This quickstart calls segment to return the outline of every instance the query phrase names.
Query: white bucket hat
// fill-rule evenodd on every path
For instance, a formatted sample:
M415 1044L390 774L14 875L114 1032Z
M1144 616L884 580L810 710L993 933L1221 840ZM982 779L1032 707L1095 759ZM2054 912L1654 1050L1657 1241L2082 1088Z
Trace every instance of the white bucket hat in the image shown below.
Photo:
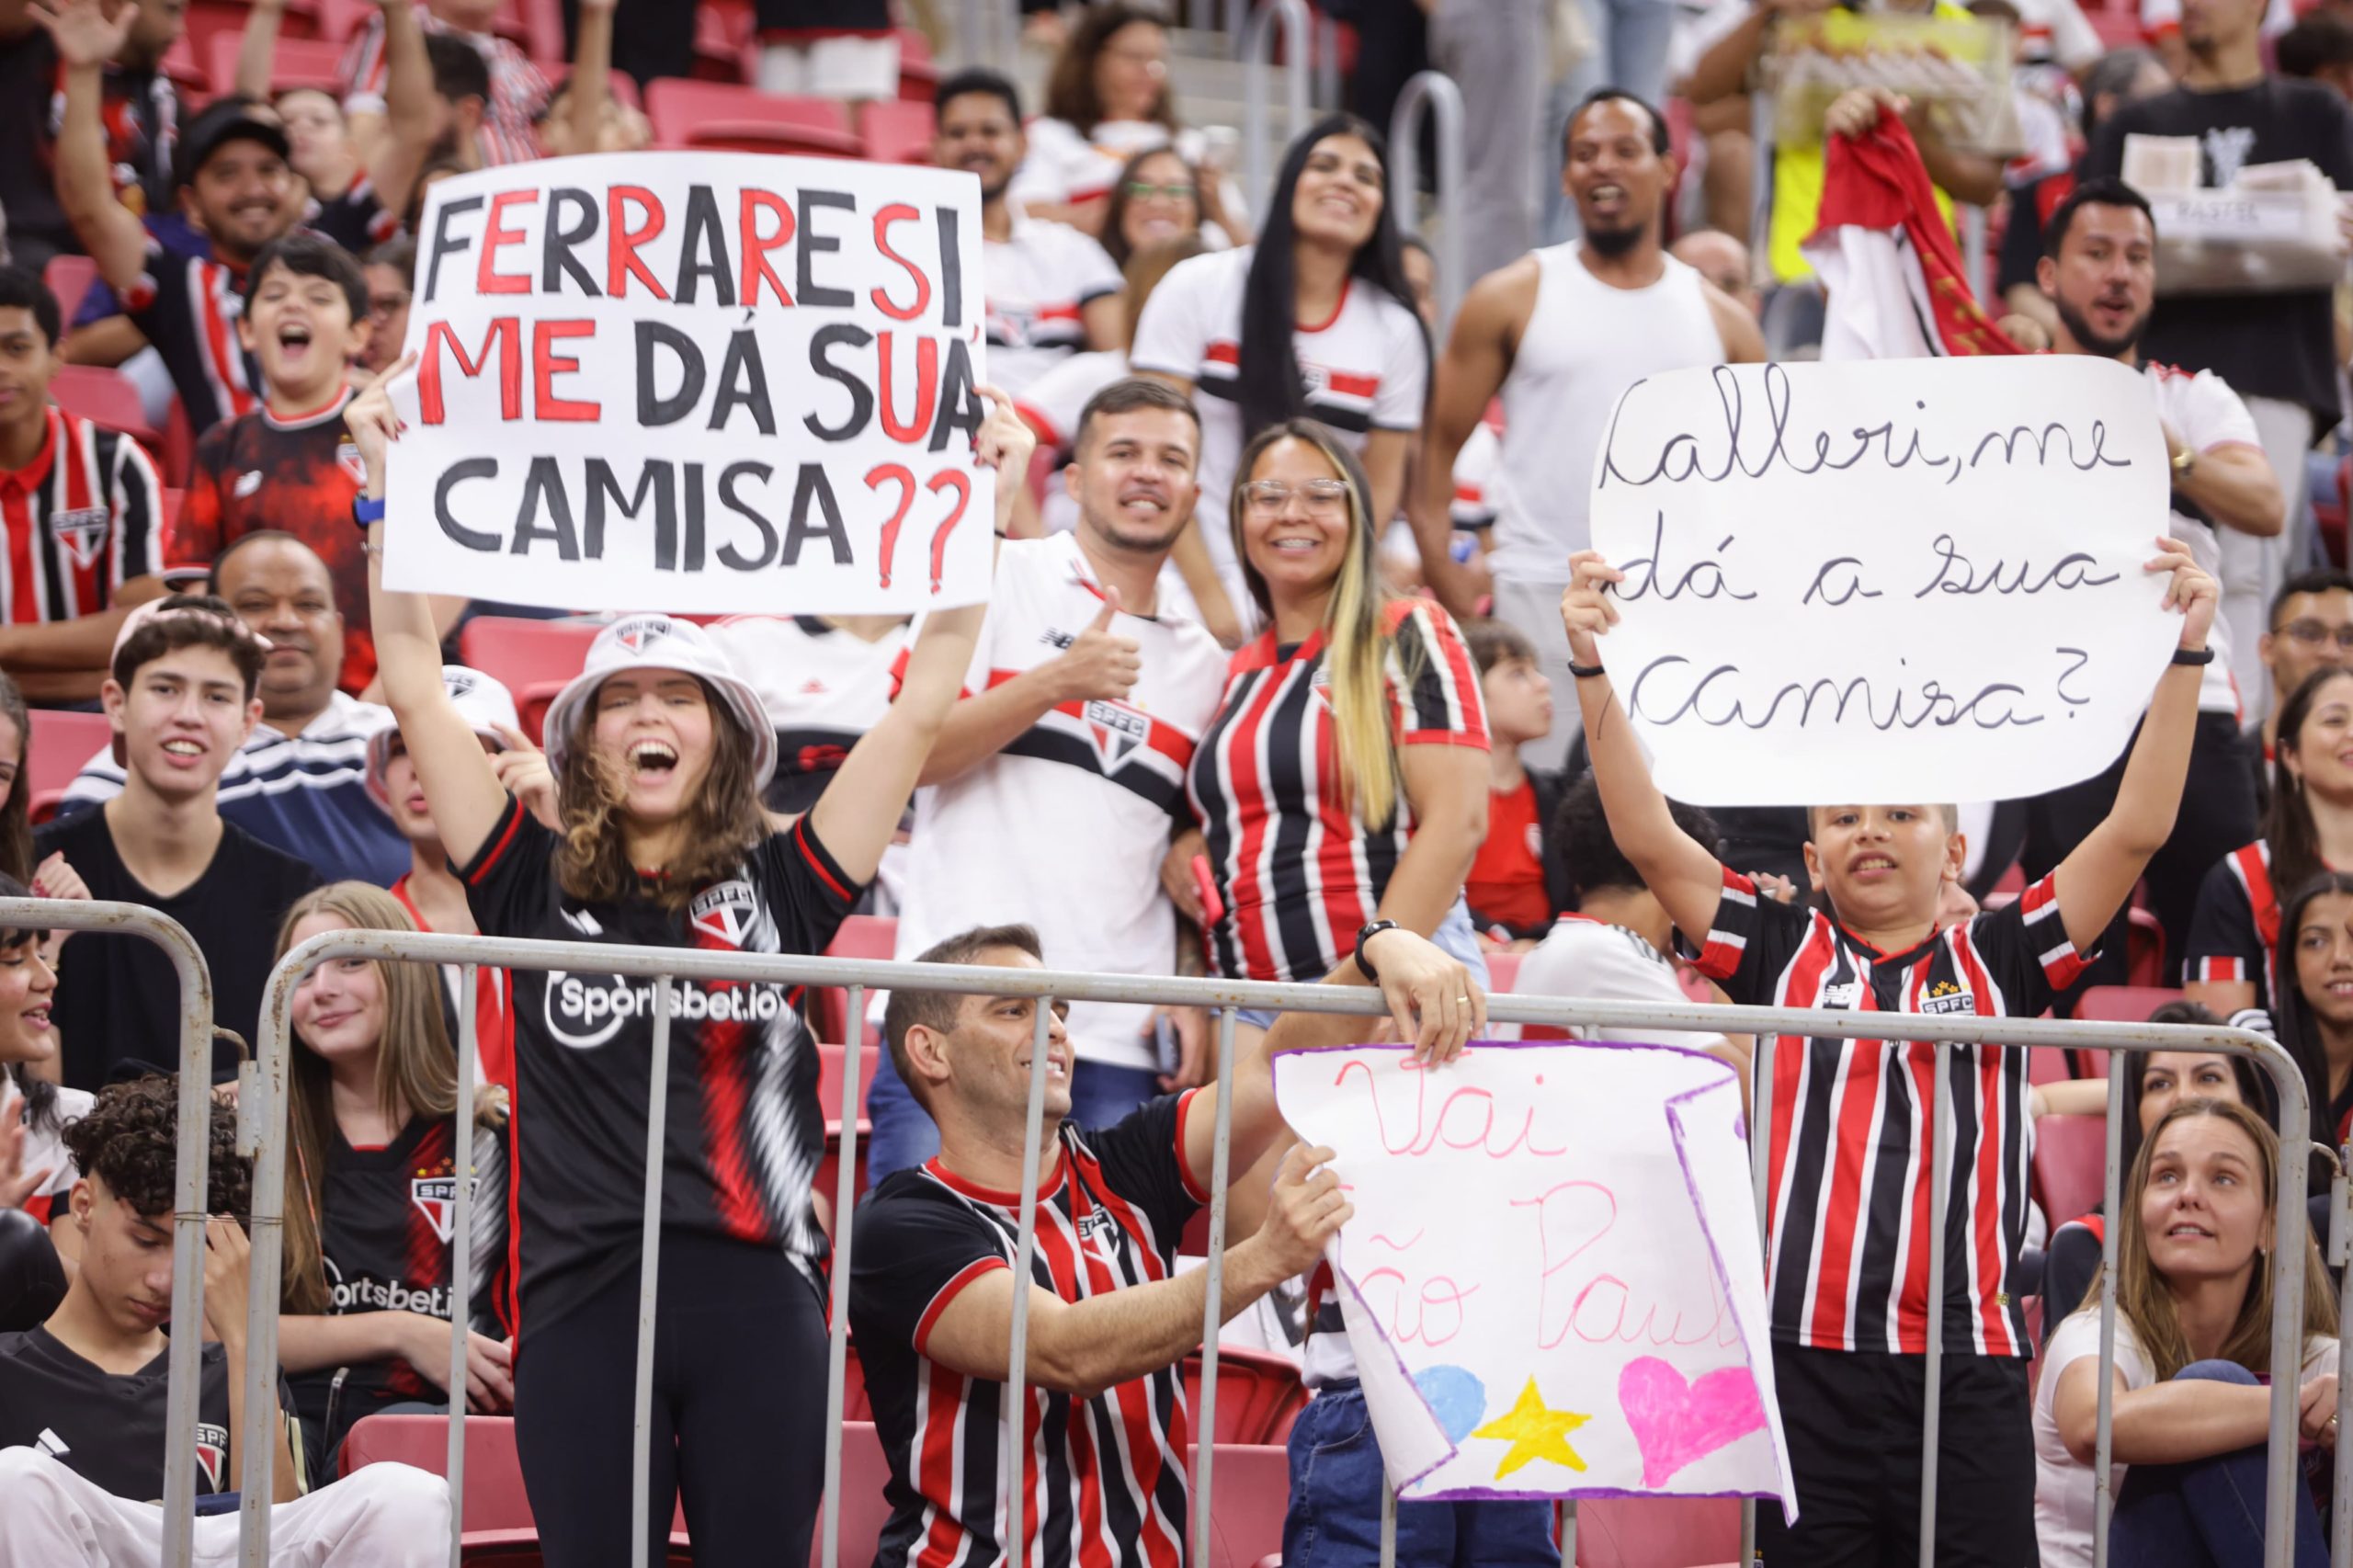
M467 666L451 665L442 666L442 683L453 705L479 736L495 750L506 750L506 738L499 729L520 730L517 710L510 690L493 676ZM388 724L369 736L367 751L365 782L368 792L379 805L390 810L390 801L384 779L392 743L399 733L397 725Z
M665 614L634 614L606 626L591 644L582 672L564 686L546 710L542 742L551 768L561 776L578 715L606 677L627 670L674 669L701 679L720 695L733 719L745 730L752 746L753 789L764 789L773 773L778 755L774 730L755 690L737 675L724 652L694 622Z

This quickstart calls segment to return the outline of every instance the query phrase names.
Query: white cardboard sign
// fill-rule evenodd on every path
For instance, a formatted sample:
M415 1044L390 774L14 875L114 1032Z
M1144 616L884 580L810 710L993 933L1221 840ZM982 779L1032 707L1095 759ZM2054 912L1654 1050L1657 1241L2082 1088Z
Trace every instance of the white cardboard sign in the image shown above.
M984 414L980 202L976 179L959 172L734 153L638 153L556 159L483 171L436 184L424 210L407 348L419 354L387 495L388 585L566 608L718 612L902 612L984 599L993 553L994 474L973 463L972 438Z
M1622 621L1599 640L1602 658L1665 793L1699 804L1800 805L2019 798L2076 782L2105 768L2123 748L2180 633L2161 577L2142 570L2169 527L2168 465L2159 419L2138 373L2095 357L2040 356L1695 368L1640 381L1621 396L1593 466L1593 545L1629 578L1615 590Z
M1274 1071L1281 1114L1308 1143L1328 1145L1356 1212L1328 1250L1358 1369L1391 1482L1403 1498L1758 1495L1796 1506L1773 1388L1763 1269L1738 1086L1730 1066L1699 1052L1658 1045L1479 1042L1454 1064L1425 1072L1404 1048L1374 1046L1278 1054Z

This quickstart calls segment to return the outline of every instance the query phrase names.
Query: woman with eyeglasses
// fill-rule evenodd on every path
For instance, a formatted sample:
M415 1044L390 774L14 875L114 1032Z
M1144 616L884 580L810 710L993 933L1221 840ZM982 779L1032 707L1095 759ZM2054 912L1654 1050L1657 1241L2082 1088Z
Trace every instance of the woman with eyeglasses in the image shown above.
M2353 575L2331 567L2290 575L2271 602L2268 634L2260 640L2259 652L2271 677L2270 703L2261 729L2258 790L2267 787L2274 754L2279 708L2302 681L2320 667L2353 662Z
M1408 458L1423 419L1430 374L1430 344L1412 300L1388 193L1385 143L1377 130L1352 116L1333 114L1294 141L1282 162L1257 244L1195 258L1172 270L1139 319L1131 367L1198 395L1202 429L1199 540L1243 618L1248 588L1222 506L1246 441L1282 421L1311 418L1332 431L1366 473L1369 515L1385 521L1399 513Z
M2184 994L2226 1017L2245 1008L2274 1009L2280 982L2274 960L2281 932L2279 888L2297 889L2323 871L2353 868L2353 668L2325 665L2306 676L2279 709L2263 837L2227 855L2204 878L2192 921L2184 968Z
M1108 197L1100 241L1105 250L1124 271L1137 254L1154 246L1193 238L1202 249L1226 249L1227 238L1214 226L1203 222L1204 199L1202 183L1195 168L1172 148L1162 147L1138 153L1124 165Z

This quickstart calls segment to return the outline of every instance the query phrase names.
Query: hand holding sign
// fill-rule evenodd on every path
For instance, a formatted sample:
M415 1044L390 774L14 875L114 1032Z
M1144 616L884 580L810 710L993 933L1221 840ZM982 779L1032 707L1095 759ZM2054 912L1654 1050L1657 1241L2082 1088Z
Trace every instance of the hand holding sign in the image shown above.
M1328 1148L1293 1144L1281 1163L1264 1224L1252 1241L1261 1245L1268 1258L1270 1275L1279 1279L1296 1278L1312 1270L1324 1256L1325 1246L1355 1213L1338 1177L1329 1166L1336 1154Z
M2162 535L2154 541L2160 553L2144 563L2144 571L2168 574L2165 606L2180 611L2184 617L2177 647L2189 652L2204 649L2219 604L2219 585L2213 577L2196 564L2186 543Z

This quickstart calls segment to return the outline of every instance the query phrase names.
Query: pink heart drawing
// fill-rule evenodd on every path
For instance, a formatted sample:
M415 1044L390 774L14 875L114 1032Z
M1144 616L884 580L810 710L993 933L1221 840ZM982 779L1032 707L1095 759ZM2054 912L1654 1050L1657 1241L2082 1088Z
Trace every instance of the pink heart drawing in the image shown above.
M1627 1365L1620 1375L1619 1397L1643 1457L1644 1485L1660 1487L1679 1470L1765 1425L1765 1415L1755 1380L1745 1366L1717 1369L1688 1383L1671 1363L1657 1358L1641 1358Z

